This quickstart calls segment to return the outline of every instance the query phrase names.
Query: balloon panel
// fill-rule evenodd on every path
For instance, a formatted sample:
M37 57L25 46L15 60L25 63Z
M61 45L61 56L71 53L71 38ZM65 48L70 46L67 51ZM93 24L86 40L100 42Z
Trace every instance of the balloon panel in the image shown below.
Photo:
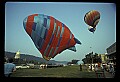
M84 19L85 23L93 27L94 27L98 24L100 17L100 13L99 12L95 10L90 10L92 11L87 12L84 17Z

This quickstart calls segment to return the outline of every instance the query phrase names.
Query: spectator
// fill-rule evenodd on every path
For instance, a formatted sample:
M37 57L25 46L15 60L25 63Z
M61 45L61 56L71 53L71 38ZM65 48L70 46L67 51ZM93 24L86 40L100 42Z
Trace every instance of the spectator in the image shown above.
M98 70L98 65L95 65L95 69L94 69L96 73Z
M112 73L112 69L113 67L111 63L110 66L110 71L108 72Z
M11 74L16 71L16 67L14 63L13 64L13 59L11 58L10 57L9 62L5 63L4 66L4 73L5 77L10 77Z
M82 71L82 65L80 63L80 71Z

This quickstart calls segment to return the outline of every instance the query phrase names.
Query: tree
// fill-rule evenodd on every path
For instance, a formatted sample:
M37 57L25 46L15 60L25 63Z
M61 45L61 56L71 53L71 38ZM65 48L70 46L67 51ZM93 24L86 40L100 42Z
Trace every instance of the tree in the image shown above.
M79 60L74 60L73 58L72 63L73 64L77 64L78 61L81 61Z
M101 58L102 57L97 54L98 53L93 54L93 52L86 54L84 59L81 60L85 63L83 64L87 64L96 63L101 63L102 62Z

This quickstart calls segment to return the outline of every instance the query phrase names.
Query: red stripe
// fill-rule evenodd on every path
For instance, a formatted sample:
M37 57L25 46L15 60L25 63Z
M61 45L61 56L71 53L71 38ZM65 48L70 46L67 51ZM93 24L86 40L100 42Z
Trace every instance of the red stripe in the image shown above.
M60 46L64 46L65 44L65 47L70 37L70 33L66 26L64 28L64 32L62 36L61 43L60 41Z
M90 16L91 26L93 23L94 16L93 15L91 11Z
M62 37L59 48L58 49L58 54L60 50L61 51L67 48L66 47L66 46L70 38L70 34L69 29L68 30L66 26L64 26L64 32L62 36Z
M56 29L54 35L54 37L52 41L52 44L51 44L49 49L46 55L48 57L49 54L51 49L52 49L53 46L54 48L52 52L52 54L53 54L58 42L58 38L56 37L58 29L58 25L59 26L62 28L62 25L60 26L60 21L56 20ZM60 34L59 35L60 37ZM51 56L52 58L52 55Z
M54 54L55 56L54 52L57 46L58 42L59 41L62 28L62 23L58 21L57 22L57 27L59 25L60 26L60 30L58 34L58 37L54 37L56 38L55 41L54 46L53 44L54 49L51 56L52 58ZM56 52L57 54L57 51Z
M89 25L90 25L90 21L88 13L87 15L87 19L86 17L87 23Z
M49 42L52 35L52 34L54 27L54 18L50 16L50 27L47 34L44 42L46 43L43 43L42 49L39 51L43 54L41 55L44 55L44 52L48 44L48 42Z
M64 25L64 32L62 36L66 38L70 38L70 31L66 25Z
M59 40L58 36L59 38L60 36L60 29L58 34L57 38L56 35L58 31L57 30L58 30L58 26L60 26L60 22L57 20L56 21L56 29L57 27L56 31L56 34L55 35L52 43L54 44L51 45L51 49L53 46L53 49L50 55L51 58L52 56L53 55L55 50ZM60 28L61 28L62 27L60 27Z
M52 50L51 56L51 58L53 54L54 56L54 52L58 43L60 36L60 32L62 28L61 22L57 20L56 21L56 25L57 27L56 34L55 34L53 42L52 47L54 47L53 52ZM58 28L59 25L60 27L60 28L57 38L56 36Z
M53 39L50 46L46 55L47 58L49 54L51 49L55 43L55 39L57 32L58 28L57 26L53 36Z
M72 33L72 39L71 37L70 43L68 47L71 47L75 45L76 43L74 39L74 35Z
M91 16L92 20L93 21L95 17L93 13L95 12L91 12Z
M62 23L58 21L57 24L57 28L59 25L60 29L57 37L54 38L56 38L54 42L56 43L52 46L56 47L58 43L60 36L62 28Z
M67 45L69 38L70 40L70 29L69 31L68 27L64 26L64 33L63 33L60 45L55 55L54 54L54 58L56 55L59 55L57 54L61 52L65 50L63 49L66 49L66 43ZM60 28L61 26L61 31L62 29L62 22Z
M54 57L57 55L59 55L57 54L65 50L66 48L65 44L64 46L61 46L59 47L57 52Z
M34 16L38 16L38 14L34 14L29 16L28 17L26 25L26 32L29 33L27 34L31 36L33 23L34 21Z

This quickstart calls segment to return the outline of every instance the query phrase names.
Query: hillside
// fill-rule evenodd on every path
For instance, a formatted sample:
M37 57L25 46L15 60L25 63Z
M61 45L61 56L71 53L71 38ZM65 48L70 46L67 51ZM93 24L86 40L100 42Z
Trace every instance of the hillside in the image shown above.
M65 65L69 62L67 61L57 61L53 60L47 61L44 59L40 57L37 57L32 55L24 54L20 54L20 59L26 59L28 61L33 61L31 60L35 61L49 64L58 64L56 63L60 64L58 63L62 64L66 64ZM9 58L14 58L16 53L12 52L5 51L5 56Z

